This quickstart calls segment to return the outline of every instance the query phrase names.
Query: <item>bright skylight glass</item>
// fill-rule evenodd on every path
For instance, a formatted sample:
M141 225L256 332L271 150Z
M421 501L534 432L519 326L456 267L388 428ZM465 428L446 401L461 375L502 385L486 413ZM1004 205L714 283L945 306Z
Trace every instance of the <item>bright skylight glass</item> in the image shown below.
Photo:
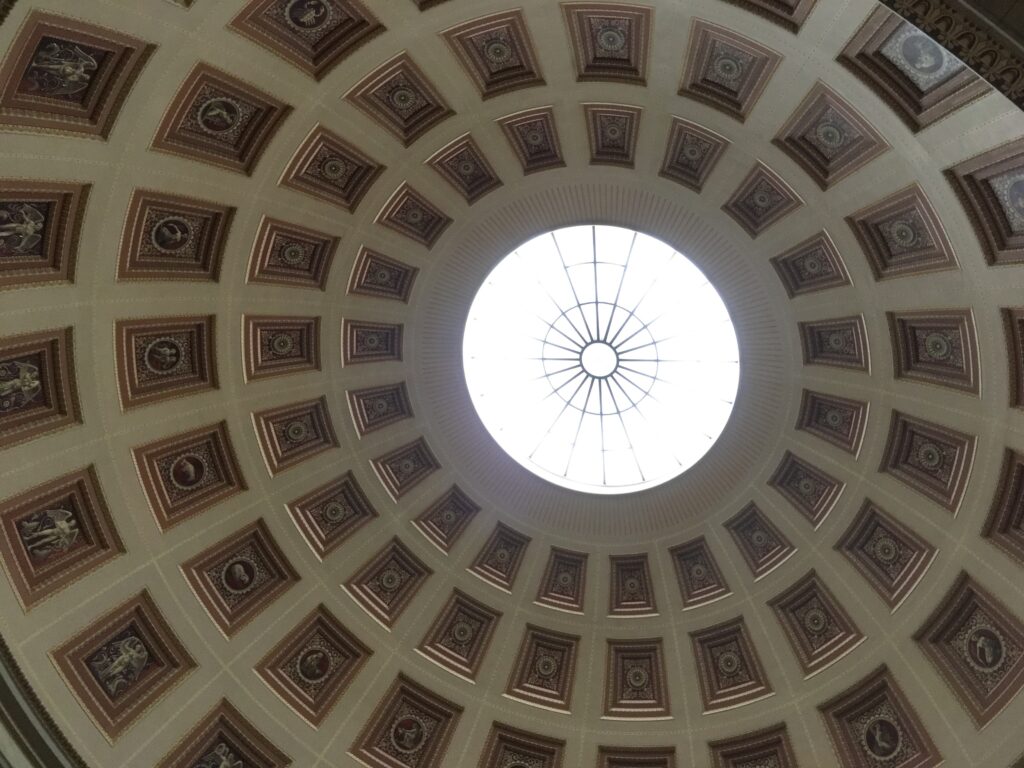
M562 487L599 494L629 493L662 484L690 468L710 449L724 428L732 410L739 379L738 347L733 325L719 294L695 265L664 242L629 229L590 225L558 229L530 240L504 258L489 275L470 308L463 341L463 365L472 401L486 428L504 450L529 471Z

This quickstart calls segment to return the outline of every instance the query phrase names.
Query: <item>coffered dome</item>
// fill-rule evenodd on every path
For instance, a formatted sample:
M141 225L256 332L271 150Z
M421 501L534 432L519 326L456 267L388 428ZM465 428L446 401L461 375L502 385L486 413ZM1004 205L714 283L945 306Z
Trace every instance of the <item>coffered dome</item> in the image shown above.
M4 755L15 766L494 768L840 766L1019 766L1024 705L1024 300L1024 118L1013 56L953 12L914 10L927 34L873 0L649 0L639 3L460 0L19 0L0 0L0 340L0 578ZM737 336L740 383L720 437L692 467L656 487L615 496L562 488L528 471L497 444L474 408L463 366L463 338L474 298L502 257L539 234L584 224L629 228L687 256L721 296ZM708 315L679 321L680 353L701 351ZM703 383L684 376L667 384L685 392Z

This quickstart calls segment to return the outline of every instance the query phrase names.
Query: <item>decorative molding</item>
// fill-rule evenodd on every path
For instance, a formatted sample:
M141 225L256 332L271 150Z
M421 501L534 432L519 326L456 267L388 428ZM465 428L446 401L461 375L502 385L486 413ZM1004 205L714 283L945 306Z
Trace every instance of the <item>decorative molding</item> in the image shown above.
M942 763L943 759L905 695L886 666L883 665L865 678L818 707L823 716L842 768L863 768L884 763L902 768L934 768Z
M538 604L574 613L583 613L587 565L588 553L571 551L555 547L551 547L548 561L541 579L536 600Z
M57 133L107 139L126 98L156 46L130 36L74 18L33 10L24 21L0 68L0 127L9 130ZM0 20L11 9L0 6Z
M845 488L845 483L806 462L787 450L768 483L784 497L817 529L835 506Z
M385 361L397 362L402 360L403 325L342 318L342 366Z
M731 142L724 137L702 126L680 117L673 116L667 142L665 155L659 175L674 181L700 194L705 183Z
M757 506L752 502L723 524L729 532L741 554L753 573L755 580L759 580L778 567L798 550Z
M647 553L640 553L633 555L613 555L609 556L611 581L609 597L609 616L650 616L657 615L656 601Z
M247 282L301 288L325 290L329 271L340 242L340 238L301 226L264 216L261 221L250 256Z
M408 303L419 268L404 263L363 246L360 250L355 260L347 289L349 294L377 298L396 300Z
M521 164L524 175L539 171L563 167L565 163L555 122L553 107L547 106L515 113L496 120Z
M242 316L244 377L247 382L283 375L320 370L320 317L310 317L255 315Z
M403 183L394 192L377 215L375 222L404 236L430 249L434 246L443 233L454 222L450 217L407 183Z
M803 24L816 5L817 0L727 0L760 16L782 26L795 34L799 32ZM781 765L777 768L791 768L786 765Z
M468 569L472 573L504 591L510 593L531 538L499 522Z
M922 30L969 66L1017 106L1024 109L1024 59L1018 40L1007 41L1003 38L1000 30L981 18L967 2L937 0L880 0Z
M524 731L495 721L492 725L478 768L515 768L519 766L523 768L562 768L563 760L564 741Z
M676 768L676 750L675 746L661 747L633 747L599 746L597 768Z
M893 410L886 448L879 470L891 475L913 489L934 501L955 516L966 489L972 468L977 440L975 436L906 415Z
M231 638L275 600L294 586L301 579L274 539L265 521L261 518L198 553L180 566L181 570L197 598L225 637Z
M174 750L158 764L156 768L193 768L197 766L247 766L251 765L260 768L288 768L292 763L291 759L272 744L263 734L259 728L248 720L226 699L222 699L219 704L182 739Z
M702 701L705 714L744 705L771 696L774 692L767 678L762 664L753 646L743 616L703 629L689 633L697 666Z
M95 467L91 466L66 474L0 502L0 558L22 607L26 611L125 552L126 548L115 526L100 485Z
M892 107L898 116L915 132L922 130L990 91L990 86L938 43L937 39L952 40L957 34L948 26L949 18L944 19L941 27L932 27L933 36L917 28L886 8L877 7L836 59L848 68ZM913 4L907 0L886 0L909 13ZM934 6L937 0L924 0L924 4Z
M797 768L797 764L788 734L787 726L784 723L761 730L728 739L713 741L708 744L712 754L713 768Z
M458 589L454 589L451 596L420 642L417 650L435 662L458 676L474 681L493 637L502 613L480 602Z
M830 443L851 454L856 458L860 452L866 430L867 421L870 407L868 402L850 399L804 389L802 396L796 429L804 431Z
M222 421L132 448L133 462L159 529L164 532L247 488L228 431L227 423Z
M823 230L770 260L790 298L829 289L852 285L852 281L842 257L829 234Z
M561 6L574 55L578 81L610 81L646 86L653 11L650 7L617 3L563 2Z
M142 318L116 321L114 331L116 342L115 353L119 399L122 410L126 411L141 406L213 390L218 388L215 322L215 315Z
M55 283L74 283L82 223L92 184L34 180L30 181L3 179L0 183L0 261L0 289Z
M500 187L502 183L481 149L469 133L457 138L439 150L424 162L429 165L446 181L463 196L468 204L472 205L489 192Z
M144 590L93 621L50 652L51 660L83 709L110 743L115 743L136 720L197 668L197 663L178 639L148 592Z
M453 485L417 516L412 522L421 533L444 553L447 554L461 536L471 521L481 509L459 486Z
M397 537L393 537L385 546L358 569L342 586L366 612L388 630L392 628L427 579L433 574L432 570Z
M518 654L507 684L506 695L532 705L566 712L570 711L580 637L543 628L527 623Z
M251 417L264 462L271 477L323 452L339 446L325 396L316 399L290 404L252 413Z
M436 125L455 114L422 70L417 66L406 52L402 52L381 65L352 87L345 95L345 99L394 136L407 147Z
M340 546L361 527L378 517L378 513L364 493L353 473L350 471L312 490L285 506L296 526L318 559L323 560Z
M833 547L844 555L893 612L903 603L922 578L934 559L937 549L914 531L884 511L868 498L864 503L849 527Z
M999 481L983 531L982 536L1001 549L1020 565L1024 567L1024 455L1009 448L1005 450Z
M771 226L803 206L803 201L791 187L776 173L763 163L758 161L722 208L728 214L738 223L751 238L756 238Z
M302 192L328 204L336 206L349 213L354 213L361 201L374 183L387 167L377 162L338 135L318 123L312 129L295 152L279 181L280 186Z
M810 677L836 662L849 653L866 639L846 611L813 569L787 589L767 602L774 611L806 676Z
M870 358L867 333L863 315L850 316L817 321L799 322L798 325L803 355L804 365L825 365L870 373Z
M586 103L582 105L587 126L590 151L590 164L595 165L611 165L629 168L634 168L635 154L642 108L617 104L595 103Z
M462 707L443 698L415 682L403 674L399 674L370 716L350 749L351 754L370 768L437 768L444 763L449 742L463 711Z
M783 58L781 54L733 31L695 17L692 22L682 80L678 93L703 103L741 122L747 119Z
M608 718L631 718L641 719L668 718L671 714L661 638L636 640L607 640L606 674L603 717Z
M82 422L73 352L73 327L0 337L0 388L4 393L0 398L0 438L6 448Z
M896 378L922 382L955 389L976 395L980 394L980 366L977 337L972 309L967 309L886 312L893 351L894 373Z
M545 85L534 46L521 8L474 19L444 30L441 34L464 70L477 87L483 100L519 89Z
M384 26L357 0L314 0L302 4L290 3L285 0L251 0L227 26L292 64L318 81L361 46L385 30Z
M371 466L392 500L396 502L413 488L424 480L431 474L442 467L424 439L420 437L371 460Z
M822 190L826 190L879 157L891 148L877 129L849 103L823 82L818 81L772 142L781 149L806 171Z
M175 95L160 124L152 144L153 149L250 175L260 157L292 108L265 92L201 61L196 64Z
M117 268L117 281L130 280L218 281L227 239L236 209L219 203L142 189L133 192L123 230Z
M936 667L960 703L968 712L977 728L983 729L1024 689L1024 623L1000 601L965 572L961 573L949 591L914 637L925 654Z
M350 411L357 434L361 437L414 415L410 402L405 382L399 382L394 384L363 388L356 390L350 390L346 393Z
M674 546L668 552L672 559L680 588L684 610L689 609L724 598L733 593L726 582L704 536Z
M255 667L255 671L274 692L303 719L316 729L322 724L354 677L374 653L343 625L324 605L320 604L283 638Z

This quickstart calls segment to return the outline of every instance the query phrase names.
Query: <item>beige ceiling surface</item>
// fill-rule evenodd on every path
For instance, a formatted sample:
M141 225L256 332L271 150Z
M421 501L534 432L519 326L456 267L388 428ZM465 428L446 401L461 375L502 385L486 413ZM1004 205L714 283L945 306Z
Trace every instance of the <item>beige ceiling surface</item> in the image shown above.
M122 32L156 45L105 139L7 130L0 133L0 177L90 183L73 283L21 287L0 292L1 336L71 326L82 423L3 449L0 482L4 499L92 463L126 551L27 611L2 579L3 636L47 710L90 766L154 766L224 697L298 766L357 765L349 751L398 673L464 708L441 765L476 766L494 721L565 741L565 766L594 766L599 746L676 746L677 766L709 766L708 744L785 721L800 766L838 765L819 706L886 663L949 766L1007 766L1020 755L1024 697L1018 696L983 729L978 729L914 637L964 570L1020 617L1024 614L1022 566L980 535L1000 480L1005 448L1024 451L1024 417L1010 403L1011 372L1000 309L1022 306L1022 266L989 266L967 214L943 170L1024 135L1024 116L993 91L918 133L835 57L876 6L867 0L819 0L798 35L754 13L719 0L654 2L647 85L579 81L560 5L542 0L521 2L546 83L483 100L439 33L465 20L512 8L502 1L450 0L422 12L409 0L366 2L387 30L355 50L319 82L227 27L243 0L198 0L188 9L156 0L20 0L0 29L0 49L9 48L30 12L40 8ZM733 316L741 346L741 392L726 432L705 459L683 476L655 490L622 497L591 497L557 489L524 472L489 439L472 408L461 372L461 331L475 290L492 266L514 245L547 228L592 221L632 226L663 238L692 258L718 287ZM51 660L50 652L144 587L198 666L111 743L96 727ZM183 81L201 60L275 96L293 108L248 176L151 149L162 118ZM137 187L234 206L219 281L119 281L115 278L126 212ZM215 315L217 388L124 410L118 396L115 321L172 315ZM164 532L156 523L131 454L140 445L225 419L247 489ZM320 602L373 652L319 727L310 727L253 671L262 658ZM228 640L192 591L179 566L260 517L300 579ZM824 192L773 139L819 78L853 104L892 149ZM945 227L960 269L877 281L846 217L917 182ZM744 123L678 93L693 19L706 19L780 52L783 60ZM969 309L977 329L980 395L895 377L886 311ZM956 515L882 471L893 410L978 437L965 491ZM893 613L835 546L856 515L868 497L938 549L936 559L903 605ZM455 113L406 147L342 97L376 67L406 50ZM808 678L769 602L814 568L867 639L832 665ZM318 122L387 167L352 214L278 183L298 147ZM690 633L741 616L770 681L773 695L720 712L704 713ZM264 214L342 238L323 292L247 282L250 250ZM662 638L671 716L647 720L604 718L606 640ZM540 708L504 695L526 625L580 636L570 713ZM321 369L247 382L244 374L243 315L319 316ZM503 614L474 682L458 677L416 650L455 587ZM350 469L379 515L322 560L313 554L284 506ZM324 395L339 445L272 476L268 473L251 414ZM374 619L341 585L396 535L433 572L390 630ZM790 299L769 260L825 228L833 238L853 284ZM753 239L721 208L759 160L789 183L804 205ZM699 194L659 175L673 115L725 136L731 143ZM803 363L797 323L863 314L870 353L870 373ZM856 457L795 427L804 388L870 403L863 446ZM583 105L593 101L642 108L634 169L591 164ZM768 483L787 449L846 484L838 501L816 529ZM526 175L496 120L519 110L552 106L566 166ZM782 565L757 581L723 524L753 500L797 549ZM503 183L471 206L426 163L436 151L469 132ZM684 611L670 547L704 535L732 592L722 599ZM405 181L454 220L430 250L374 222L379 210ZM408 304L347 293L350 273L362 245L420 269ZM635 618L609 617L610 555L647 553L658 614ZM345 318L405 324L402 361L342 366L342 326ZM535 602L552 546L588 554L583 612L558 611ZM482 508L446 555L431 544L411 521L454 483ZM347 390L405 381L414 416L360 437L349 412ZM511 591L500 590L468 570L498 521L532 538ZM423 436L442 466L394 502L376 476L370 460Z

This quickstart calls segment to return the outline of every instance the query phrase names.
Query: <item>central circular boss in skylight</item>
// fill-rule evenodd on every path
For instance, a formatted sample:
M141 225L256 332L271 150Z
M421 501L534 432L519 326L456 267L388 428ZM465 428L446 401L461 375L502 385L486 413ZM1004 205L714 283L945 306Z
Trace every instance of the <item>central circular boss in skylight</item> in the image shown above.
M725 427L733 407L739 380L738 346L732 322L722 299L701 271L682 254L653 237L625 228L589 225L564 228L535 237L506 256L487 277L470 308L463 341L463 361L470 396L485 427L505 451L529 471L560 486L589 493L622 494L662 485L691 467L710 449Z

